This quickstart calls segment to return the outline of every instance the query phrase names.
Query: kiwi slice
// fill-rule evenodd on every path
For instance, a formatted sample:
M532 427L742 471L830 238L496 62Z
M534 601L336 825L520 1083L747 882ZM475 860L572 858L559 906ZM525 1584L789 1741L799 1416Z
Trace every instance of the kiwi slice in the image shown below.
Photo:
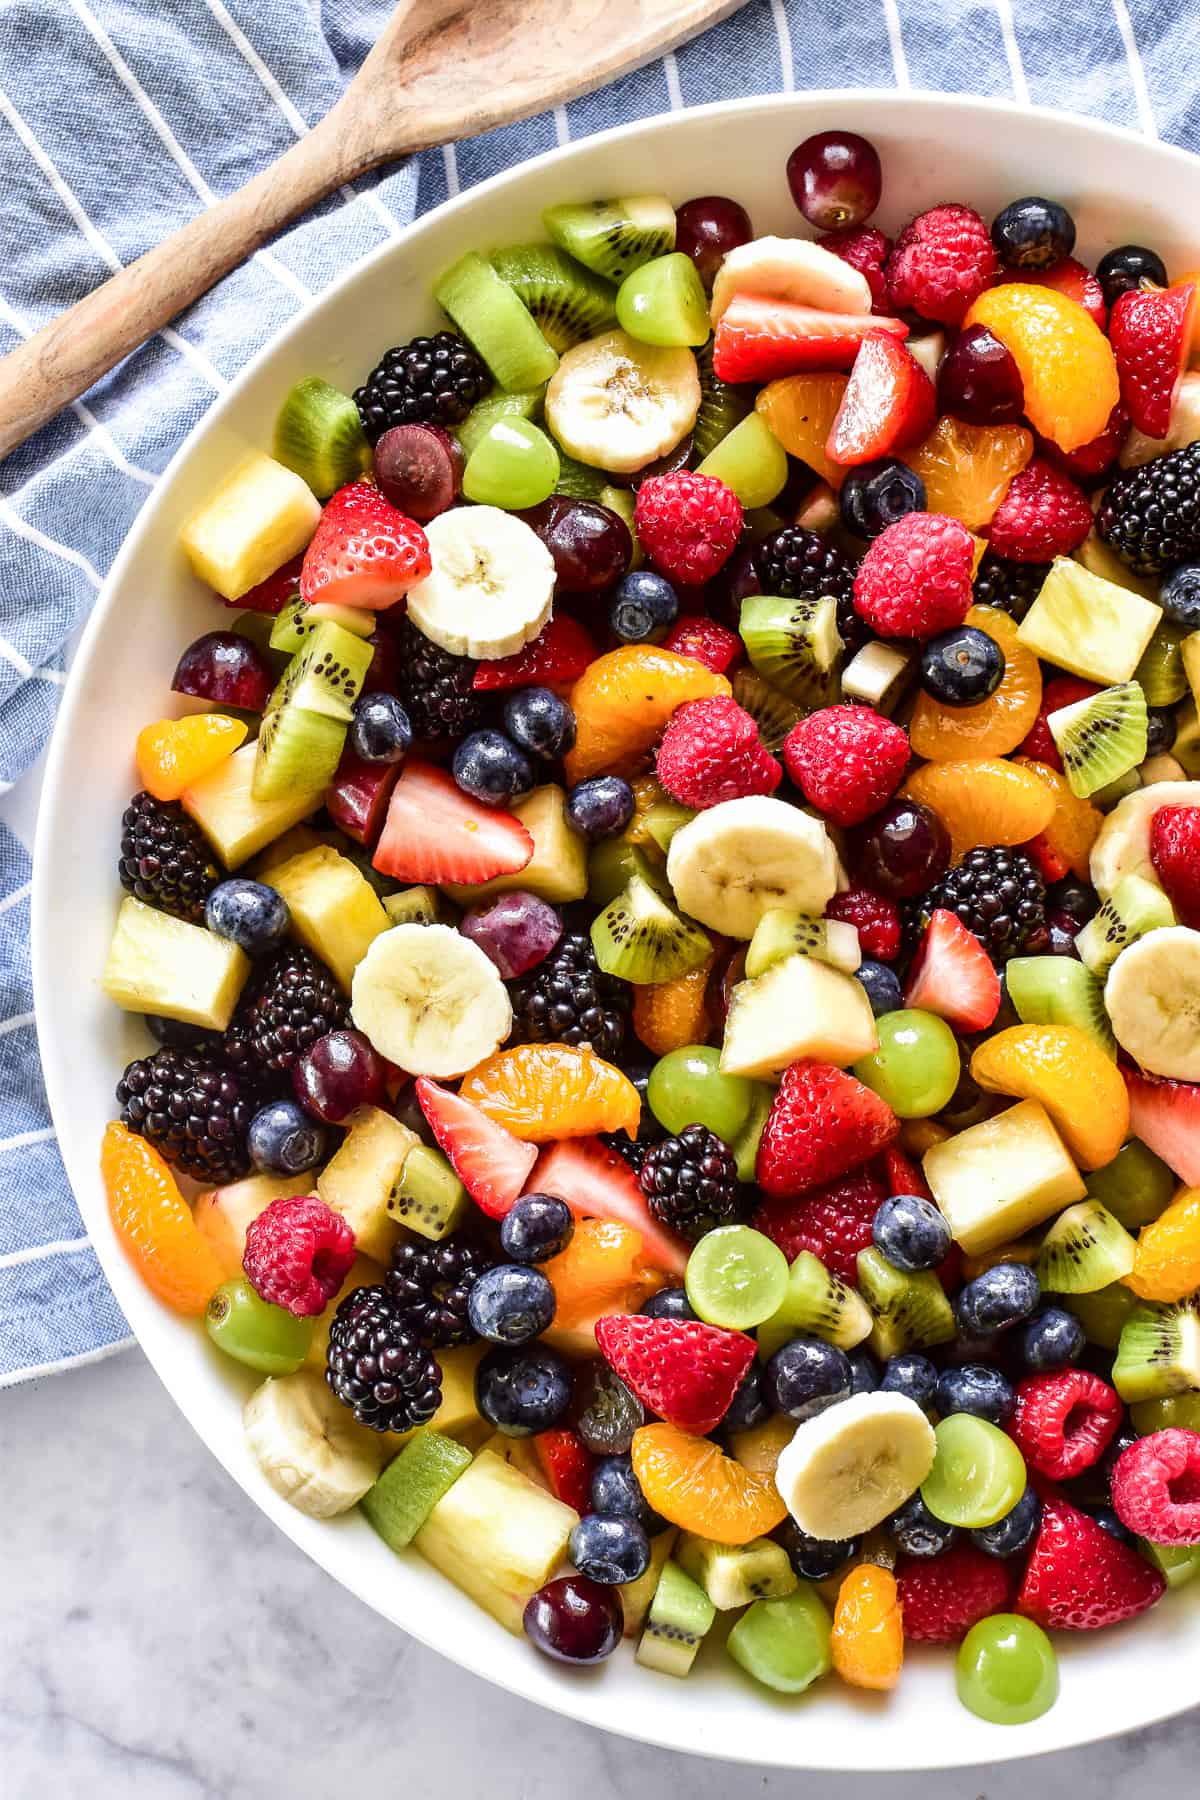
M545 388L543 384L532 388L508 393L498 389L477 402L465 420L455 427L455 434L467 459L495 424L505 419L520 418L532 422L538 422L542 416Z
M589 337L598 335L616 326L615 289L556 245L528 244L507 247L493 252L489 260L494 270L520 298L549 344L560 353Z
M559 459L559 475L554 489L555 493L579 500L598 501L609 484L604 473L567 455L561 447L557 446Z
M798 1335L813 1335L844 1349L852 1349L869 1336L873 1319L861 1296L809 1251L800 1252L791 1265L785 1299L776 1313L758 1327L757 1338L760 1357L765 1360Z
M1145 693L1136 681L1128 681L1102 690L1094 695L1050 714L1047 723L1063 762L1064 772L1073 793L1084 799L1141 764L1147 753L1147 709Z
M702 1588L673 1561L669 1560L664 1564L636 1654L637 1663L682 1678L689 1673L703 1639L714 1621L716 1608Z
M1103 985L1097 974L1081 961L1061 956L1044 955L1012 958L1005 966L1005 978L1008 994L1023 1024L1071 1024L1085 1031L1114 1060L1118 1051L1103 996Z
M674 802L659 802L649 808L643 820L643 828L660 851L665 855L676 833L696 816L693 810Z
M1134 1231L1158 1218L1174 1195L1178 1180L1172 1170L1151 1150L1137 1138L1130 1138L1109 1164L1084 1176L1089 1196L1102 1204L1128 1231Z
M956 1334L954 1316L941 1283L934 1272L904 1273L889 1263L875 1247L857 1253L858 1289L872 1316L873 1326L868 1342L870 1349L883 1360L909 1349L950 1342Z
M252 796L257 801L277 800L298 787L313 790L326 786L337 769L353 707L374 654L372 646L331 620L322 621L293 656L268 703L257 741Z
M1064 1305L1080 1320L1089 1342L1106 1349L1116 1349L1124 1322L1140 1304L1130 1289L1118 1281L1093 1293L1070 1293L1062 1296Z
M428 1428L418 1431L362 1498L360 1508L376 1531L393 1550L399 1551L407 1547L436 1505L473 1460L472 1451L439 1432Z
M1200 1315L1187 1308L1163 1308L1139 1307L1132 1312L1122 1328L1112 1371L1113 1386L1126 1402L1162 1399L1200 1388Z
M676 1544L675 1555L681 1570L700 1586L718 1611L735 1610L760 1599L778 1598L793 1592L799 1584L783 1545L762 1536L742 1545L723 1544L686 1532Z
M438 1241L449 1235L461 1221L469 1203L467 1191L445 1156L435 1148L418 1143L409 1150L398 1178L392 1186L386 1204L388 1214L407 1228L432 1241Z
M763 746L773 754L777 754L789 732L802 716L802 707L766 682L753 668L743 665L732 677L733 693L738 702L755 719Z
M558 358L519 296L479 254L470 251L441 276L434 289L435 299L480 354L500 386L508 392L532 389L547 381L557 368Z
M721 441L751 412L754 389L723 382L714 374L711 341L695 352L701 395L700 407L692 432L693 454L698 459L707 458Z
M1100 1203L1089 1198L1070 1206L1056 1219L1043 1241L1036 1265L1036 1274L1043 1289L1062 1294L1093 1293L1127 1276L1134 1266L1135 1242L1118 1220Z
M621 892L602 911L591 925L591 941L601 971L640 984L655 984L676 978L703 963L711 955L711 941L700 927L684 920L642 874L635 873Z
M828 921L790 909L774 908L765 913L755 929L747 951L745 967L746 976L753 978L764 973L774 964L793 954L810 956L853 975L862 960L856 929L840 921Z
M912 651L878 641L872 641L860 649L845 667L842 677L843 698L865 702L887 716L892 715L904 696L916 672L916 659Z
M826 704L836 692L836 670L842 647L836 620L836 599L832 596L786 599L757 594L742 601L739 629L751 663L763 678L803 705L820 706Z
M698 473L719 479L732 490L744 507L752 510L767 506L776 499L787 483L789 468L786 452L760 412L749 412L699 464Z
M383 902L391 924L412 923L428 924L443 921L446 916L446 906L438 889L425 885L417 885L389 893Z
M268 644L271 649L289 654L295 653L312 634L320 623L332 621L355 636L367 639L375 630L375 615L365 609L346 607L329 602L307 603L298 597L288 602L273 622Z
M363 430L357 407L351 397L318 377L310 376L295 384L287 394L276 420L273 453L276 460L299 475L319 498L328 498L335 490L359 477L372 466L372 453Z
M1134 678L1142 689L1148 706L1159 707L1174 705L1189 692L1182 645L1189 632L1186 627L1164 618L1157 627L1136 668Z
M543 213L543 223L550 239L590 270L611 282L620 283L634 269L674 249L676 226L674 210L666 196L650 194L551 207Z
M1138 938L1153 930L1176 924L1175 913L1165 893L1156 883L1137 875L1127 875L1120 880L1110 896L1077 935L1075 948L1083 964L1099 978L1103 978L1122 951Z

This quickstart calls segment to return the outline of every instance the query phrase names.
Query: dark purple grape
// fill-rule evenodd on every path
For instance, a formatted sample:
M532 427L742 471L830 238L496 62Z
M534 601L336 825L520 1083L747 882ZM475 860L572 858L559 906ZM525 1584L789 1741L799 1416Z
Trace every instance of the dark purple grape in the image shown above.
M522 891L515 891L470 909L460 923L460 931L483 950L505 980L515 979L542 962L559 941L563 928L560 914L543 899Z
M584 594L598 593L612 586L625 573L632 557L633 545L628 527L616 512L597 503L555 494L539 505L519 514L531 527L554 559L558 592Z
M598 1456L624 1455L629 1452L635 1431L645 1422L645 1413L640 1401L613 1370L605 1362L597 1361L583 1370L576 1384L574 1416L575 1428L589 1451Z
M882 172L878 154L869 140L852 132L826 131L809 137L793 150L787 161L787 177L794 201L806 219L820 231L830 231L864 224L879 204L882 188Z
M385 630L376 629L366 641L372 645L373 658L362 684L362 692L396 692L400 663L398 651L394 637ZM397 608L402 617L405 609Z
M524 1610L523 1623L526 1634L537 1649L554 1660L574 1664L594 1664L610 1656L622 1639L624 1619L620 1596L611 1588L582 1575L554 1579L532 1595Z
M1064 910L1049 912L1046 917L1046 927L1048 934L1047 950L1051 955L1076 956L1075 940L1082 927L1079 921Z
M319 1039L297 1060L291 1073L296 1097L307 1112L326 1123L339 1124L362 1105L382 1105L386 1098L384 1064L365 1036L354 1030L339 1030Z
M248 711L262 711L276 683L276 677L261 651L248 639L236 632L212 631L195 640L182 654L172 680L172 691Z
M691 199L676 210L676 249L692 259L706 288L711 287L721 263L731 250L752 240L754 233L749 215L739 203L727 197L710 195Z
M374 451L375 474L384 496L411 519L424 523L453 506L460 493L465 457L460 443L441 427L427 424L404 424L388 429L378 441Z
M974 325L961 332L948 349L938 370L937 393L939 409L967 422L978 425L1007 423L1021 419L1024 409L1023 383L1012 353L984 325Z
M930 808L910 800L897 798L872 819L859 838L856 865L861 884L895 899L909 898L926 891L946 873L950 860L950 838L941 820Z

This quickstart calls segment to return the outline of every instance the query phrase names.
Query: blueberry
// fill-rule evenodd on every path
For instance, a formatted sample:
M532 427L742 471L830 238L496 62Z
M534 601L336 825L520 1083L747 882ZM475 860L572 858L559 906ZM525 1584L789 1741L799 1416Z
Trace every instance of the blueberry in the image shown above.
M991 226L992 242L1000 258L1009 268L1035 270L1048 268L1071 254L1075 244L1076 228L1070 213L1058 203L1036 196L1028 196L1013 201L995 216Z
M923 482L915 472L896 458L885 458L853 468L843 482L839 497L841 519L845 526L859 537L874 538L889 526L908 514L926 510L926 495Z
M852 1387L852 1373L847 1355L835 1346L815 1337L799 1336L777 1350L767 1363L763 1383L764 1395L772 1410L802 1421L849 1397Z
M517 1264L501 1264L487 1271L476 1281L470 1292L468 1311L471 1326L478 1336L499 1344L513 1346L525 1344L547 1329L553 1319L556 1303L554 1290L548 1278L539 1270Z
M1046 904L1050 909L1068 914L1082 926L1091 920L1099 908L1099 898L1092 884L1067 878L1050 886L1046 895Z
M942 1262L951 1248L951 1234L944 1216L932 1202L920 1196L901 1194L887 1199L878 1208L871 1228L874 1245L892 1266L906 1273L915 1273L932 1269Z
M915 1558L934 1558L950 1548L960 1535L959 1528L935 1517L925 1505L920 1493L916 1492L886 1521L900 1551Z
M697 1316L691 1306L683 1287L661 1289L646 1300L640 1309L642 1314L649 1317L684 1322L695 1320Z
M1101 1506L1086 1509L1096 1524L1111 1536L1121 1542L1132 1546L1135 1542L1135 1535L1126 1527L1112 1508L1108 1506Z
M995 1557L1005 1558L1018 1554L1030 1545L1037 1532L1041 1517L1041 1503L1033 1489L1027 1488L1011 1511L992 1525L971 1530L970 1538L978 1548Z
M650 1549L646 1528L635 1518L595 1511L580 1520L570 1533L569 1544L570 1559L582 1575L606 1585L615 1585L639 1579L649 1565Z
M961 1289L954 1303L955 1316L960 1329L968 1334L981 1335L1001 1331L1029 1317L1038 1305L1041 1295L1040 1285L1032 1269L1023 1263L999 1263L986 1270Z
M1098 1476L1106 1486L1111 1482L1112 1473L1116 1463L1125 1450L1138 1441L1138 1436L1126 1419L1108 1446L1095 1468Z
M661 641L678 615L679 601L675 588L662 575L643 569L627 573L616 586L610 602L609 622L614 635L623 642L632 644Z
M353 753L362 760L373 763L392 764L401 761L411 746L413 733L408 715L398 698L385 692L373 692L362 695L356 703L348 737L349 746Z
M879 1364L870 1352L860 1347L848 1353L851 1370L851 1393L857 1394L875 1391L880 1387L881 1371Z
M547 1260L565 1248L573 1235L574 1225L573 1215L563 1200L555 1196L534 1193L521 1196L502 1220L499 1233L501 1248L512 1261L521 1264L535 1264Z
M1015 1406L1016 1398L1012 1383L997 1369L982 1363L966 1363L960 1366L943 1369L938 1378L934 1399L937 1411L944 1416L954 1413L967 1413L1000 1426L1010 1416Z
M1006 667L1004 654L996 640L987 633L971 626L964 625L931 637L921 649L920 674L923 688L933 699L947 706L974 705L990 697L1002 683Z
M635 797L629 783L617 776L601 776L581 782L568 792L566 806L568 818L573 828L590 841L618 836L632 819L635 807Z
M1081 1353L1086 1342L1085 1331L1076 1316L1062 1307L1050 1306L1039 1310L1017 1331L1016 1340L1019 1354L1028 1368L1037 1373L1058 1371L1074 1363Z
M866 993L874 1015L878 1016L903 1009L903 992L898 977L888 965L865 957L854 974Z
M1102 287L1106 304L1111 308L1122 293L1138 288L1144 281L1159 287L1166 287L1168 280L1166 269L1162 259L1152 249L1134 244L1127 244L1110 250L1098 264L1096 272Z
M247 1147L251 1161L257 1169L270 1174L297 1175L315 1167L325 1159L328 1134L294 1099L279 1099L267 1103L252 1117L247 1133Z
M752 1364L740 1383L721 1421L722 1428L729 1431L740 1431L762 1424L769 1416L769 1408L763 1396L760 1368Z
M476 1372L476 1401L482 1417L507 1436L523 1437L552 1428L561 1421L571 1402L572 1380L570 1367L559 1353L541 1344L519 1349L504 1347L490 1351L481 1361Z
M616 1373L604 1361L596 1361L584 1372L577 1400L576 1429L586 1448L598 1456L623 1455L629 1451L635 1431L645 1422L645 1413L641 1403ZM615 1510L609 1506L597 1510Z
M565 755L574 745L576 733L575 716L570 706L548 687L532 687L515 692L506 700L503 710L504 728L520 748L539 758L553 760Z
M1200 629L1200 562L1181 564L1164 579L1158 595L1159 603L1168 619L1191 630Z
M845 1540L817 1539L804 1532L789 1517L776 1533L777 1540L785 1548L795 1574L802 1580L820 1581L836 1573L859 1549L861 1540L857 1537Z
M1176 714L1173 707L1163 706L1147 708L1147 757L1168 753L1172 749L1176 739L1178 726Z
M925 1411L932 1407L938 1380L938 1371L930 1359L917 1353L902 1353L892 1357L886 1361L879 1386L882 1391L896 1393L908 1398Z
M467 795L486 805L501 806L530 792L535 784L533 768L527 756L504 734L491 728L470 733L455 747L451 767L454 780Z
M205 918L208 928L217 935L235 943L249 955L261 957L277 949L287 934L290 922L289 910L281 895L265 884L243 877L233 877L221 883L209 894L205 908Z
M593 1472L590 1488L590 1502L593 1512L637 1520L649 1536L654 1536L666 1528L667 1521L661 1518L646 1502L628 1454L607 1456L598 1462Z

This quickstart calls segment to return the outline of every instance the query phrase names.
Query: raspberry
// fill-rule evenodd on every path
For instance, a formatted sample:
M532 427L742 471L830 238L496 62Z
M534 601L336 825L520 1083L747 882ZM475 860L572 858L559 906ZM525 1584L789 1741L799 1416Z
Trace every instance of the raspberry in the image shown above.
M909 744L905 731L866 706L838 705L822 709L797 722L785 738L782 751L787 771L808 801L836 824L843 827L858 824L882 807L899 785L910 757Z
M245 1273L260 1297L302 1318L320 1314L341 1286L356 1256L354 1234L344 1219L315 1196L299 1195L273 1201L248 1226L243 1262Z
M965 206L950 204L932 208L913 219L900 235L885 267L893 311L914 310L925 318L952 325L959 326L972 303L996 278L998 262L987 226L977 213Z
M1080 1369L1072 1368L1055 1373L1028 1377L1018 1384L1016 1407L1009 1424L1010 1433L1030 1468L1053 1480L1071 1480L1098 1462L1118 1431L1124 1412L1123 1403L1113 1389L1098 1377Z
M1116 461L1131 429L1131 420L1123 402L1117 401L1104 429L1097 437L1070 452L1064 452L1047 440L1038 440L1039 453L1074 480L1082 484L1092 483L1106 473Z
M860 272L866 279L871 290L873 311L882 314L890 313L888 286L884 266L892 250L892 241L882 232L869 226L845 228L828 233L819 239L820 244Z
M663 787L681 804L700 810L731 799L773 793L783 776L779 764L762 746L754 718L729 696L719 696L685 703L676 710L667 727L657 755L656 772Z
M791 1200L770 1200L761 1205L751 1220L752 1226L775 1242L790 1262L806 1249L850 1285L857 1286L857 1254L871 1245L874 1216L888 1194L874 1175L862 1170Z
M1092 683L1069 675L1055 677L1045 683L1038 715L1018 754L1023 757L1033 759L1061 772L1062 766L1061 757L1047 724L1050 713L1095 695L1100 690Z
M861 951L867 958L890 963L898 956L901 944L902 927L899 909L892 900L864 888L851 888L834 896L825 908L825 918L850 923L857 929Z
M668 579L685 586L702 584L717 574L736 546L742 529L742 506L731 490L717 478L677 471L644 481L638 491L635 514L636 535L639 545Z
M927 638L962 624L972 604L972 576L975 542L961 522L940 514L910 513L884 529L870 545L854 578L854 609L879 636Z
M1093 516L1087 498L1075 482L1043 458L1037 456L1011 482L986 531L994 553L1017 562L1045 563L1057 556L1070 554L1090 532Z
M833 1066L812 1061L798 1061L785 1071L767 1118L757 1155L756 1178L766 1193L774 1197L792 1197L823 1183L834 1181L871 1159L894 1139L900 1127L889 1106L853 1076Z
M744 647L738 635L716 621L700 614L680 614L661 648L693 658L715 673L724 674L744 657Z
M1200 806L1164 806L1154 813L1151 825L1150 852L1153 867L1182 924L1200 930Z
M900 1558L896 1574L906 1640L949 1644L963 1638L973 1625L991 1614L1007 1610L1010 1596L1009 1574L1003 1562L968 1543L959 1543L933 1559Z
M1050 1495L1043 1497L1042 1521L1016 1602L1016 1610L1048 1629L1085 1630L1099 1629L1131 1618L1156 1603L1166 1588L1165 1578L1134 1550L1104 1529L1096 1520L1061 1499Z
M1115 1463L1111 1484L1113 1506L1126 1528L1153 1542L1172 1545L1200 1545L1200 1432L1171 1428L1148 1435L1125 1449Z

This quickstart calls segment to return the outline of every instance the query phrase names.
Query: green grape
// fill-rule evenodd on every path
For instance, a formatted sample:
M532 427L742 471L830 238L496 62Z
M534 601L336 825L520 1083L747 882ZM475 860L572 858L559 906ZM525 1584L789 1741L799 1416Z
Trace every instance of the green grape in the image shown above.
M1088 1341L1104 1348L1113 1349L1117 1347L1124 1323L1140 1303L1132 1291L1120 1282L1116 1282L1094 1292L1060 1296L1060 1303L1073 1312L1083 1326Z
M1086 1175L1088 1194L1105 1206L1127 1230L1134 1231L1157 1218L1172 1198L1178 1181L1165 1163L1137 1139L1130 1139L1119 1151L1111 1163Z
M674 1135L690 1124L700 1123L728 1144L733 1144L748 1122L756 1086L748 1078L723 1074L720 1069L720 1051L713 1047L697 1045L685 1046L667 1053L655 1065L648 1080L647 1099L653 1114L666 1131Z
M1171 1396L1134 1402L1130 1407L1131 1420L1135 1431L1143 1437L1173 1427L1200 1433L1200 1391L1190 1391Z
M468 458L461 483L465 497L474 502L515 510L533 507L549 497L559 479L559 456L550 438L536 426L521 418L499 418L486 432Z
M755 1179L758 1150L774 1096L774 1090L764 1082L752 1081L753 1094L749 1116L736 1141L730 1146L735 1158L738 1179L745 1183L753 1183Z
M1045 1714L1055 1702L1059 1689L1056 1653L1046 1633L1035 1622L1014 1614L999 1613L983 1619L970 1629L959 1648L956 1663L956 1684L960 1702L975 1715L991 1723L1005 1725L1026 1723Z
M1170 1589L1184 1585L1200 1576L1200 1544L1174 1546L1158 1544L1139 1538L1138 1545L1141 1552L1164 1576Z
M708 1232L693 1249L688 1261L685 1277L686 1294L693 1309L704 1322L736 1330L750 1330L779 1311L788 1288L788 1263L781 1250L764 1235L744 1225L727 1225Z
M294 1372L306 1358L315 1325L312 1318L298 1318L282 1308L262 1300L246 1279L233 1279L220 1285L209 1300L205 1318L206 1329L213 1343L225 1353L248 1366L271 1376Z
M831 1670L832 1664L831 1642L832 1624L828 1610L813 1587L803 1583L794 1593L780 1598L756 1600L741 1616L726 1640L727 1653L755 1680L781 1693L796 1695Z
M708 300L692 259L681 252L672 252L642 265L627 276L617 292L615 304L619 325L632 337L651 345L701 347L710 334Z
M628 884L634 874L644 874L648 868L645 859L639 848L623 838L611 838L592 845L588 853L588 900L599 909L607 906Z
M988 1526L1006 1516L1022 1497L1026 1486L1026 1468L1019 1450L1007 1434L991 1423L968 1413L954 1413L941 1420L935 1429L936 1449L934 1464L920 1491L927 1508L941 1521L973 1530Z
M918 1009L901 1009L876 1019L879 1049L853 1064L853 1074L878 1094L900 1118L920 1118L936 1113L948 1104L959 1083L961 1068L958 1046L950 1027L936 1015Z

